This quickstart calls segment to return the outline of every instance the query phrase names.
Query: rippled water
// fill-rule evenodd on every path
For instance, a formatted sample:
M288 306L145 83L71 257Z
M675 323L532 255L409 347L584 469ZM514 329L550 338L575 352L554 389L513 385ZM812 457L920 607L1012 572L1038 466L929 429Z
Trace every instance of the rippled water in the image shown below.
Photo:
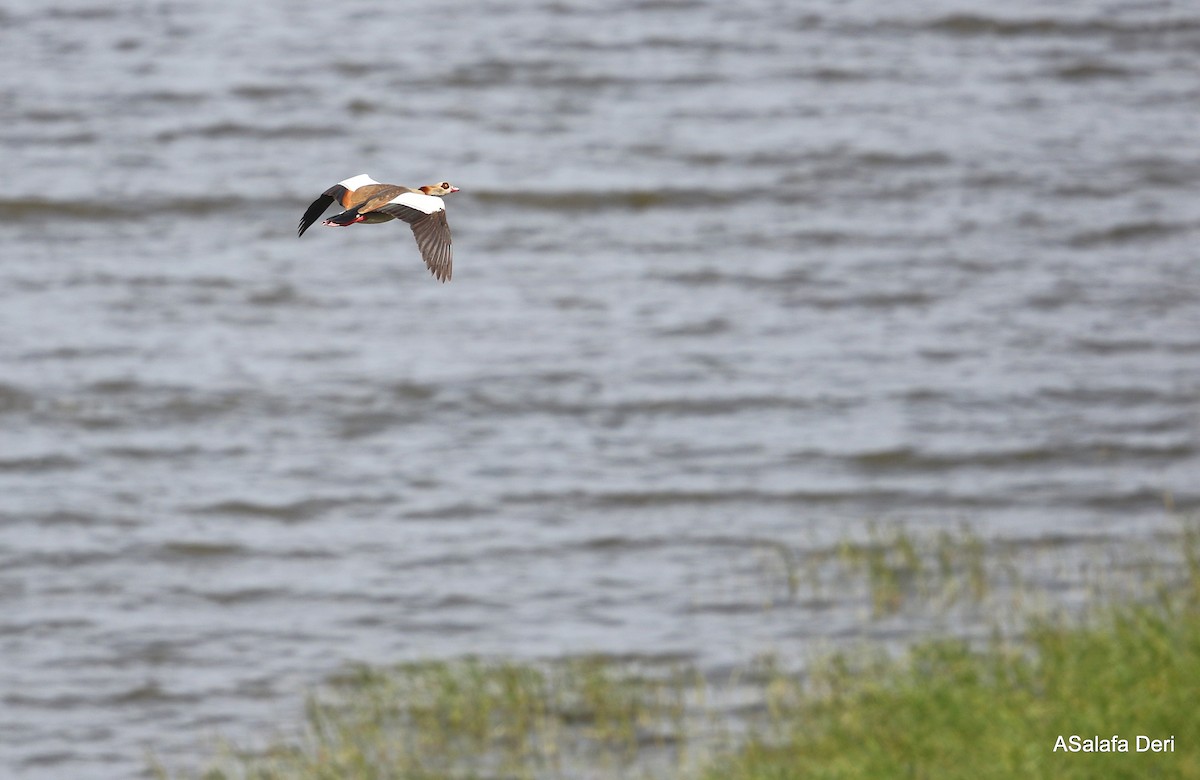
M970 521L988 538L1143 541L1167 523L1164 499L1185 511L1200 504L1200 111L1200 10L1187 2L911 3L505 2L375 5L344 3L5 2L0 10L0 648L0 766L27 778L109 778L140 773L145 749L186 764L213 734L260 735L287 724L304 689L343 662L477 652L539 657L586 651L683 654L710 668L773 650L801 656L811 641L853 630L855 605L781 600L770 550L811 551L877 521L939 528ZM450 179L463 190L447 202L457 250L453 283L432 281L402 225L293 234L303 207L332 182L359 172L410 185Z

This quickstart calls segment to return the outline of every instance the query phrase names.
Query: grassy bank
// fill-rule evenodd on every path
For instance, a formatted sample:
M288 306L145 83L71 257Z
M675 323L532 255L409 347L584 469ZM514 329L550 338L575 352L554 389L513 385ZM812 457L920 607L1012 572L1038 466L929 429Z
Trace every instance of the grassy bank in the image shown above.
M758 780L792 778L1200 778L1200 535L1191 522L1180 535L1178 564L1147 571L1145 599L1093 604L1086 616L1028 618L1019 634L998 632L990 642L970 644L950 638L919 642L899 657L869 646L825 657L802 676L761 665L727 681L705 679L687 666L645 660L586 658L539 665L468 659L349 670L309 699L304 728L266 748L243 754L229 746L196 778L342 778L346 779L670 777ZM837 554L848 570L866 578L874 610L947 589L931 587L939 571L946 582L967 582L973 599L987 593L988 569L979 545L898 536ZM1111 739L1115 734L1128 741L1129 753L1055 752L1056 738ZM1173 740L1173 752L1138 752L1137 736Z

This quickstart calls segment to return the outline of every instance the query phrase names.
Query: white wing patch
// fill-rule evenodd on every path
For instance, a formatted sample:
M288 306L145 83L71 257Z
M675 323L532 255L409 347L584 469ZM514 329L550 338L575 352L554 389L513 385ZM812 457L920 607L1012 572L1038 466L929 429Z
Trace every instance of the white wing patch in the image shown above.
M339 184L347 189L352 191L366 185L379 184L379 183L366 174L360 174L339 182Z
M443 211L445 207L442 198L418 193L405 192L401 194L389 201L391 203L397 203L417 210L427 214L432 214L438 211Z

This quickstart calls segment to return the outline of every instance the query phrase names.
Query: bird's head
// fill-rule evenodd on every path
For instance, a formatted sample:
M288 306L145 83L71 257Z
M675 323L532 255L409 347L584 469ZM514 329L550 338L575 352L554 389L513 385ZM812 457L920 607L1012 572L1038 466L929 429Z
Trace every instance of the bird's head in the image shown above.
M458 192L459 188L453 186L448 182L443 181L442 183L431 185L426 185L419 188L420 191L427 195L436 196L444 196L453 193Z

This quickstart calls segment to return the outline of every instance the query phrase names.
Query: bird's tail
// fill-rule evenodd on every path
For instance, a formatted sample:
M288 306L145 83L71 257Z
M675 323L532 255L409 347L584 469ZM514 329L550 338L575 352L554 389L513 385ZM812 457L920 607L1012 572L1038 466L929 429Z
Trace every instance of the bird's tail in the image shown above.
M357 207L337 214L323 221L323 225L330 226L347 226L361 221L365 219L364 215L358 213Z

